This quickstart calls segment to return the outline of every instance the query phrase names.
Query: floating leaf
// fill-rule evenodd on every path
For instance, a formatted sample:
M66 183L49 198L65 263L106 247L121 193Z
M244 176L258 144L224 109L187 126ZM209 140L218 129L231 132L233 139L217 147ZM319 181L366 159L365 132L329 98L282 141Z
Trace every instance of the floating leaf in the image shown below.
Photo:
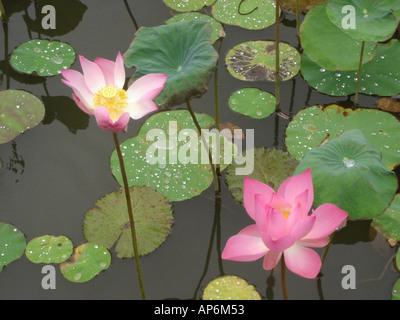
M85 243L75 248L71 259L65 262L60 265L60 269L64 277L70 281L80 283L89 281L97 275L102 271L108 269L111 262L111 255L107 249L97 244L91 243Z
M214 18L224 24L233 25L252 30L257 30L265 28L275 23L275 1L267 0L219 0L212 6L212 14Z
M209 6L213 4L216 0L163 0L163 1L167 6L176 11L183 12L194 11L202 9L205 6Z
M296 11L296 2L298 2L300 11L308 11L312 9L314 7L322 3L328 1L326 0L279 0L282 9L287 12L290 13L295 13Z
M329 70L355 70L359 67L361 48L361 42L352 38L337 27L329 20L326 11L326 2L315 7L308 12L300 28L300 37L304 52L312 61L316 63L322 68ZM376 48L376 43L372 41L366 41L363 57L363 63L370 61L375 54Z
M60 236L44 235L33 239L27 244L25 253L27 258L34 263L61 263L65 261L69 258L73 251L73 245L70 239L64 236Z
M176 15L169 19L165 22L166 24L179 22L186 21L200 20L204 20L210 23L212 27L211 38L211 43L213 43L220 38L226 37L225 36L223 25L211 17L197 12L191 12L189 13L184 13Z
M17 47L13 52L11 56L10 63L17 71L24 73L31 74L35 73L40 76L52 76L60 74L61 70L69 68L75 60L75 51L69 44L56 41L51 42L47 40L35 39L26 42Z
M307 152L293 174L298 175L310 168L312 174L314 189L314 203L316 207L326 203L332 203L348 213L350 219L370 219L381 215L393 199L397 189L397 179L394 172L386 168L381 159L381 155L364 137L359 129L346 131L338 137L331 140L322 146Z
M235 199L240 203L243 204L243 185L245 177L249 177L268 185L276 191L279 186L283 181L291 176L299 163L295 158L285 151L275 149L257 148L252 151L254 154L254 169L250 175L240 175L236 174L238 168L244 166L242 165L233 164L228 167L226 177L226 182L230 191ZM243 156L245 157L246 152L250 152L249 150L245 151Z
M275 112L275 107L276 99L274 95L268 92L264 92L259 89L255 88L246 88L238 90L231 95L228 102L230 108L234 111L242 114L247 115L253 118L259 119L267 117Z
M362 41L385 41L392 37L396 29L399 22L390 9L381 4L382 1L370 0L365 0L361 1L357 0L330 0L327 4L326 10L328 18L339 28L353 38ZM342 25L344 17L343 10L344 6L352 6L356 12L354 17L356 25L352 28L343 28Z
M301 110L293 119L289 124L286 131L286 145L289 152L299 160L309 151L319 146L323 141L332 139L346 131L354 129L359 129L363 132L364 136L378 151L382 153L382 159L385 165L391 170L400 163L400 122L392 115L386 112L374 109L357 108L356 110L346 109L336 105L332 105L325 108L318 106L314 106Z
M28 92L20 90L5 90L0 92L0 143L5 143L13 139L24 131L34 127L41 122L45 114L45 109L40 99Z
M229 72L232 76L240 80L249 81L275 81L276 77L275 60L276 60L275 41L248 41L235 46L226 54L226 65ZM280 78L283 82L296 76L299 71L301 62L301 57L297 49L285 43L281 42L279 46L280 48Z
M84 221L84 234L87 241L97 243L109 249L116 243L115 250L119 258L129 258L134 256L132 244L131 232L124 189L122 187L118 192L114 192L107 195L96 202L96 206L86 214ZM135 186L130 189L137 238L139 255L145 255L152 252L161 245L169 234L173 223L173 219L171 206L165 196L161 193L151 188L144 186Z
M26 244L26 239L22 232L17 229L17 228L10 224L0 222L0 272L3 268L3 267L20 258L24 252Z
M256 290L253 285L249 285L247 281L236 276L223 276L213 280L206 286L204 290L202 299L205 300L261 300L261 296Z
M166 195L170 201L179 201L191 198L198 195L210 186L213 180L213 176L209 163L208 153L188 111L184 110L158 112L149 118L139 131L138 136L127 140L121 144L127 171L128 185L146 185L156 189ZM217 158L216 142L213 144L209 143L214 163L220 162L222 171L232 160L232 155L236 155L233 144L221 135L220 140L220 150L221 160ZM123 184L117 155L114 150L110 160L112 173L122 186ZM214 120L208 115L197 114L196 117L199 121L200 127L205 129L209 128L214 124ZM217 138L211 131L209 133L203 132L205 137ZM225 152L231 148L231 156L225 161Z
M394 99L390 98L380 98L375 101L375 104L379 109L390 112L400 112L400 102Z
M373 59L362 66L360 81L360 93L369 95L392 96L400 93L400 42L397 40L392 40L386 44L379 44L377 47L377 53ZM348 71L330 71L323 68L310 60L307 55L303 55L301 70L304 79L314 88L323 93L335 96L346 96L355 93L358 73L358 70Z
M211 26L206 20L198 20L196 21L187 21L175 23L149 28L141 28L137 31L134 39L124 56L125 63L127 67L136 67L135 79L150 73L158 73L167 74L166 86L155 100L156 104L161 108L168 108L180 104L193 97L199 97L207 91L207 84L216 66L218 55L210 42Z
M392 300L400 300L400 279L398 279L395 283L393 288L392 291Z
M392 239L396 241L400 241L400 194L397 194L390 205L385 211L382 215L372 220L372 226L382 233L387 239Z

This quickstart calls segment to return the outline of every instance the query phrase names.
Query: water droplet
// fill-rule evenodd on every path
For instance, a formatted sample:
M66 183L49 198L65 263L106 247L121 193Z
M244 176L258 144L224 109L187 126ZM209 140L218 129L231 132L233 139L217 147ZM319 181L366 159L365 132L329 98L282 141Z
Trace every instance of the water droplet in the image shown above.
M355 164L355 160L351 159L348 159L346 156L343 160L343 162L347 168L352 168Z

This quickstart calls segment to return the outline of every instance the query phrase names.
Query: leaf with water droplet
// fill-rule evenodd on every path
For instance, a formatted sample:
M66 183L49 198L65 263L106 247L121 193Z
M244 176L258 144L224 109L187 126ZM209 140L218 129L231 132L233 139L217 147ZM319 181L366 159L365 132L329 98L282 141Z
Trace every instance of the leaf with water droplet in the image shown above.
M286 130L286 144L288 152L300 160L308 151L317 147L326 139L332 139L339 135L345 131L355 129L360 129L363 133L366 139L378 150L382 153L382 160L387 167L391 170L400 163L400 122L392 115L386 112L374 109L358 108L356 110L343 108L336 105L332 105L325 108L318 106L313 106L299 111L289 124ZM312 123L314 130L310 131L308 126Z
M228 101L229 106L233 111L249 116L253 118L260 119L267 117L275 112L275 107L276 99L274 95L268 92L264 92L257 88L244 88L238 90L231 95Z
M326 11L329 20L340 29L354 39L361 41L369 41L382 42L387 40L392 37L397 27L399 22L392 12L390 8L387 8L386 4L382 4L382 1L370 0L365 0L361 1L355 0L332 0L327 3ZM344 6L349 6L353 7L355 11L355 16L351 18L354 19L356 23L355 27L343 28L343 21L344 17L343 10Z
M371 226L372 226L379 231L388 239L392 239L395 241L400 241L400 194L397 194L394 198L390 205L381 216L373 219Z
M111 255L108 250L100 245L92 243L85 243L75 248L70 260L60 264L60 270L64 277L70 281L80 283L89 281L102 271L106 270L110 266L111 260Z
M218 59L218 54L212 45L210 39L212 28L209 22L202 19L194 21L183 21L150 28L141 28L136 32L134 40L124 55L124 59L126 67L135 67L136 71L132 81L150 73L158 73L167 74L166 86L154 101L161 108L169 108L184 103L188 99L200 96L206 92L208 88L208 82L212 74L216 67L216 63Z
M400 279L397 279L395 283L392 290L392 300L400 300ZM397 252L396 257L398 256L398 253Z
M26 245L26 241L25 237L22 232L12 225L6 223L0 222L0 271L7 265L14 261L18 259L23 255Z
M246 153L250 153L250 157L254 160L254 167L250 175L237 174L237 170L245 166L234 163L228 167L226 175L226 182L231 193L236 200L243 205L243 190L244 178L248 177L268 185L276 191L281 183L292 175L299 162L291 155L285 151L276 149L258 148L251 150L247 150L243 152L243 157L246 157Z
M5 143L13 139L23 132L38 125L44 117L45 113L45 109L41 100L32 94L22 90L5 90L0 92L0 143Z
M261 300L261 297L257 290L245 280L236 276L227 275L215 279L208 283L204 290L202 299L205 300Z
M186 13L178 14L169 19L165 22L166 24L185 21L202 20L204 20L210 23L212 27L211 38L211 43L213 43L220 38L226 37L225 36L223 25L211 17L207 15L202 14L198 12L189 12L191 13Z
M212 6L212 14L214 18L224 24L237 26L251 30L258 30L266 28L275 23L275 4L273 1L255 0L219 0Z
M196 11L202 9L203 7L212 5L216 0L163 0L163 1L167 6L176 11L183 12Z
M70 239L64 236L60 236L44 235L33 239L27 244L25 252L26 256L31 262L36 263L61 263L65 261L69 258L72 253L73 249L73 245Z
M128 215L124 189L122 188L117 191L106 195L97 201L94 208L85 215L83 231L87 241L97 243L109 249L116 244L115 249L118 258L129 258L134 256L133 250L129 216ZM172 208L167 199L162 193L145 186L135 186L130 188L130 193L137 237L139 256L148 254L157 249L166 239L170 232L173 222Z
M227 53L225 62L227 69L232 76L240 80L247 81L276 81L276 71L275 66L276 54L275 41L249 41L238 44ZM301 61L301 57L297 49L291 46L286 43L280 42L279 46L280 52L280 80L285 81L290 79L297 75L300 69Z
M350 219L370 219L381 215L391 202L397 190L397 179L395 173L387 168L382 161L380 152L371 145L358 128L344 132L321 146L306 153L293 174L298 175L310 168L312 175L314 190L314 203L316 207L328 203L332 203L348 213Z
M328 18L326 11L326 2L315 7L308 12L300 28L300 39L305 53L310 59L321 67L328 70L355 70L359 67L361 48L361 42L352 38L334 25ZM363 57L363 63L370 61L376 53L376 42L372 41L366 41Z
M62 70L70 67L75 60L75 51L69 44L57 41L51 41L39 39L35 39L23 43L16 48L12 53L10 60L11 66L16 70L23 73L32 74L36 74L40 76L54 76L60 74Z

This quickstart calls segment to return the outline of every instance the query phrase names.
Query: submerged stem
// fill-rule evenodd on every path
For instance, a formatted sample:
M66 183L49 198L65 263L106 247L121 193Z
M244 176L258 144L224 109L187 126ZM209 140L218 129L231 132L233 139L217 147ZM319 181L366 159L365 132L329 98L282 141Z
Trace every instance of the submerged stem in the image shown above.
M187 107L190 113L194 123L199 132L199 134L201 137L205 147L208 153L208 156L212 173L213 174L215 191L216 194L220 192L218 175L217 174L213 161L211 153L208 146L207 142L202 133L202 130L200 125L197 120L196 116L192 109L192 108L188 98L186 101ZM218 142L219 140L219 135L217 140Z
M276 112L280 111L280 48L279 43L280 39L279 36L279 26L280 22L279 19L280 11L279 0L276 0L275 7L276 5L275 16L275 53L276 51L275 57L276 55L275 62L275 79L275 95L276 99L275 110Z
M281 262L281 282L283 294L283 298L284 300L288 300L288 296L286 280L286 267L284 259L284 255L282 253Z
M121 170L121 174L123 179L124 187L128 211L132 239L134 254L136 265L139 283L141 296L142 300L146 299L141 268L139 256L135 226L131 201L128 182L127 179L124 162L117 134L113 133L114 142L116 147L116 149L118 156Z
M358 104L359 89L360 83L361 74L361 70L363 62L363 57L365 45L365 41L362 42L360 57L358 72L357 79L356 89L354 103L353 108L356 108Z

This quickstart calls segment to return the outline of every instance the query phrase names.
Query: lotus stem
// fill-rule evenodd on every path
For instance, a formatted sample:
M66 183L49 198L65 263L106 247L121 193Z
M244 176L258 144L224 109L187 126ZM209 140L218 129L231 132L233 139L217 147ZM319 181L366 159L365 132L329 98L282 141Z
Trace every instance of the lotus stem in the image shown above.
M282 253L281 262L281 282L283 294L283 298L284 300L288 300L288 296L286 280L286 267L284 259L284 255Z
M208 157L209 159L210 165L214 180L215 193L217 194L220 192L218 175L217 174L213 161L211 153L209 149L208 144L202 133L202 129L198 122L195 114L188 99L186 99L187 108L190 113L194 123L199 132L199 134L201 137L205 147L208 153ZM219 142L219 139L216 140Z
M127 0L123 0L124 3L130 17L133 23L136 30L136 32L139 28L139 27L129 6L127 2Z
M275 88L275 96L276 100L275 109L276 112L280 111L280 51L279 40L280 42L279 33L279 26L280 20L279 22L280 11L279 0L276 0L275 7L276 5L275 16L275 48L276 55L275 64L276 75Z
M300 13L299 0L296 0L296 24L298 36L299 36L300 22Z
M358 104L359 91L361 76L361 71L363 62L363 58L365 45L365 41L363 41L361 47L360 59L359 64L358 71L356 88L355 95L354 104L353 108L356 108Z
M8 22L8 18L5 12L5 10L1 0L0 1L0 6L1 20L5 21L3 22Z
M134 220L131 200L127 178L125 168L124 162L117 134L113 133L114 142L116 147L120 165L122 178L123 178L124 188L126 199L130 224L131 233L133 246L134 256L136 264L137 272L139 283L140 291L142 300L146 300L143 279L140 262L138 248L137 243L137 239Z
M219 91L218 84L218 66L219 58L218 58L214 75L214 90L215 120L215 126L219 133L220 127L220 120L219 101L219 94L218 89ZM218 57L220 57L220 53L221 51L223 38L221 36L219 39L218 50L217 48ZM216 171L218 176L220 173L220 167L219 162L216 166Z

